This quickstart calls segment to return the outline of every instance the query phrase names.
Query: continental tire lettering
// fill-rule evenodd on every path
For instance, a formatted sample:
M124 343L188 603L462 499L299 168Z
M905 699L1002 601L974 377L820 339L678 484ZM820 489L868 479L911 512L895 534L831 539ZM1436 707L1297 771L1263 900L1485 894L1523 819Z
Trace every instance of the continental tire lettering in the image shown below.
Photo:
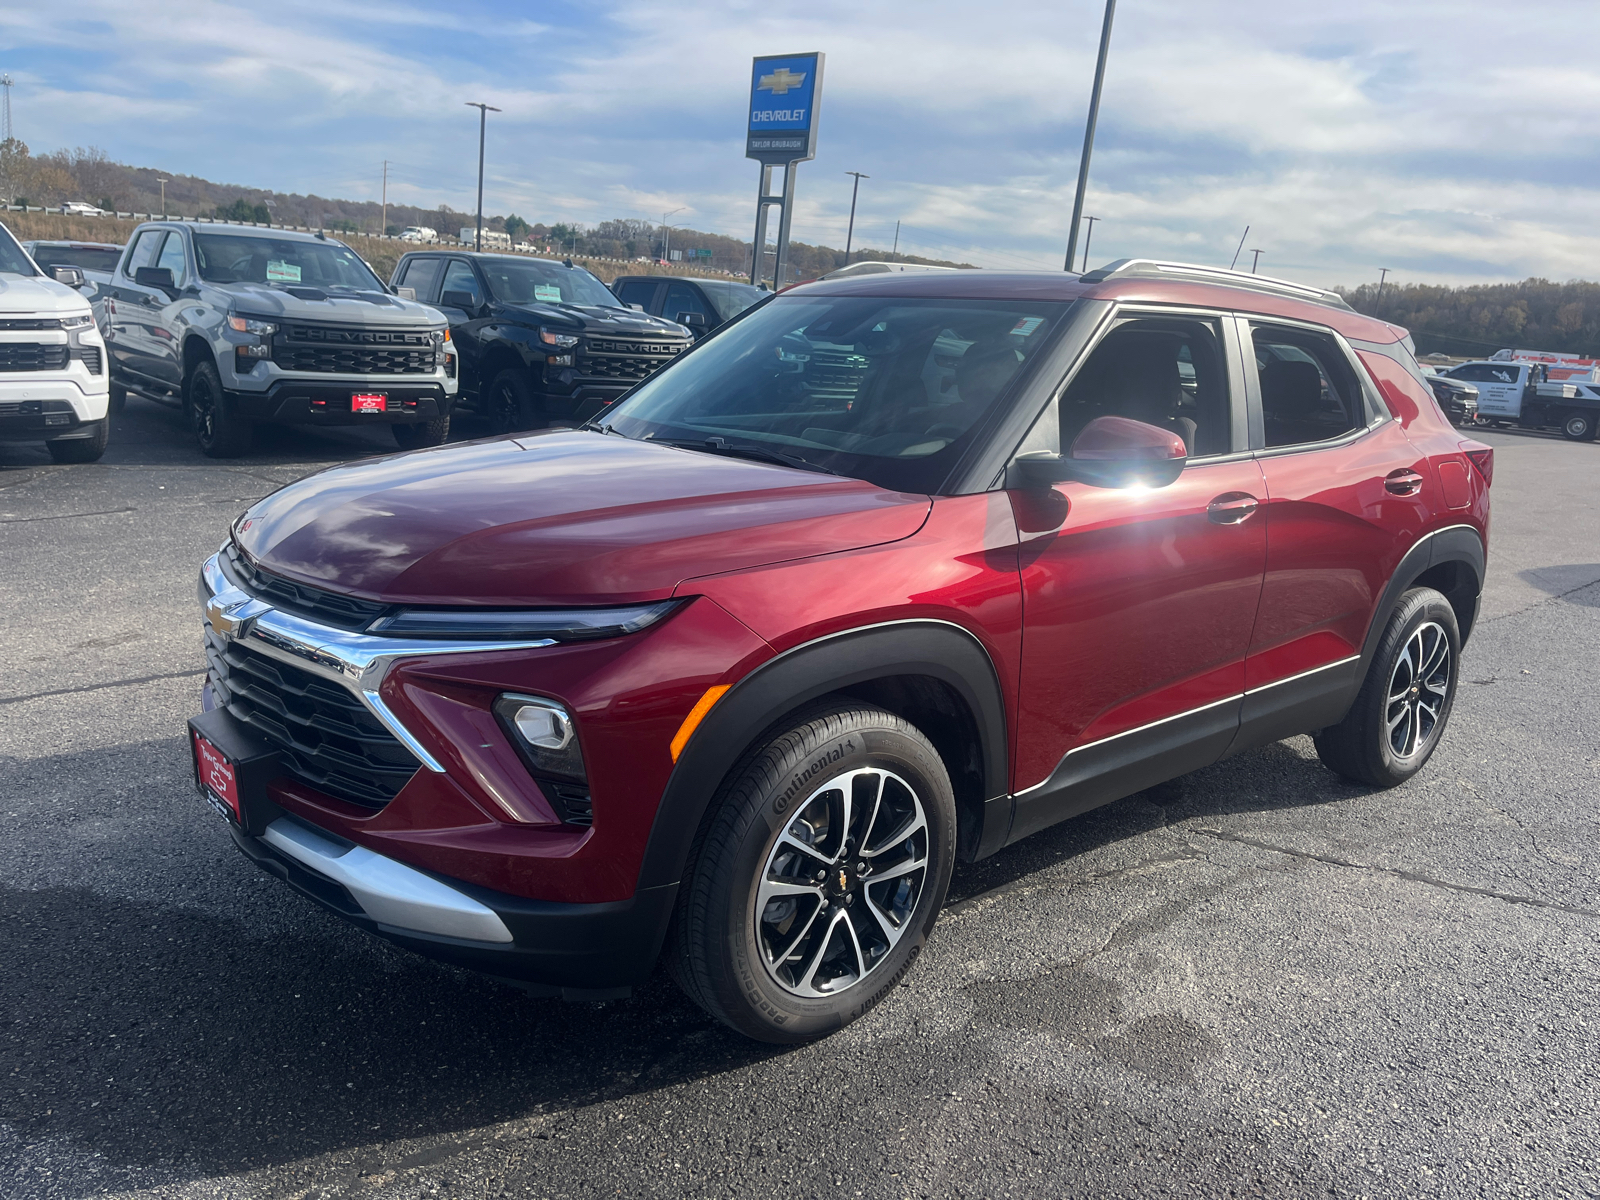
M920 944L912 947L905 962L878 990L862 1003L850 1011L846 1018L847 1022L855 1020L867 1013L901 982L918 958L921 948Z
M812 778L825 768L837 763L849 754L855 753L859 747L854 737L849 737L811 762L804 770L796 774L787 788L773 803L773 813L780 814L786 812L797 796Z

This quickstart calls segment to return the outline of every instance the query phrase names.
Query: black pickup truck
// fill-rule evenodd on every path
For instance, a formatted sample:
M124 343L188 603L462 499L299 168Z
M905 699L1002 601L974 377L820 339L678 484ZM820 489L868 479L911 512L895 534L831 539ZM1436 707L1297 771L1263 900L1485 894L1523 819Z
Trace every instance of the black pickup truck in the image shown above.
M691 345L690 331L681 325L628 308L592 273L568 263L519 255L440 250L407 253L399 260L390 283L398 292L443 311L450 324L451 338L461 362L461 403L485 419L497 433L585 421Z

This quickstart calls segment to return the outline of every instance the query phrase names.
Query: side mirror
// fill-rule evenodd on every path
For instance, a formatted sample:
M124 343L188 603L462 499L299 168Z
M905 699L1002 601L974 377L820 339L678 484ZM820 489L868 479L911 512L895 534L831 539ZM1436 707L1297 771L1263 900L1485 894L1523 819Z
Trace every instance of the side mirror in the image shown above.
M472 293L465 291L451 291L443 292L440 302L441 306L457 308L470 312L475 311L478 306Z
M175 285L172 272L169 268L157 267L138 267L135 272L135 283L141 286L161 289L165 291L172 291Z
M645 312L645 307L641 304L631 303L624 306L631 310L641 312Z
M397 297L408 300L416 300L416 292L414 287L397 287L394 290Z
M83 272L78 266L54 266L51 270L52 277L58 282L74 288L83 286L85 279Z
M686 311L677 313L675 319L678 324L699 329L705 329L708 323L704 313Z
M1030 490L1045 489L1056 483L1073 480L1100 487L1115 488L1134 486L1165 487L1177 480L1187 461L1187 449L1181 437L1171 431L1123 417L1103 416L1093 419L1078 435L1067 455L1036 453L1019 456L1008 471L1008 486Z

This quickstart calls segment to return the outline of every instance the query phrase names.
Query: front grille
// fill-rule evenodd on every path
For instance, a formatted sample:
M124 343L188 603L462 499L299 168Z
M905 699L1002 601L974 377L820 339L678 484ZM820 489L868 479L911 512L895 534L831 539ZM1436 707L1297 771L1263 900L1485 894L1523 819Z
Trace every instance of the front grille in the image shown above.
M63 328L63 321L58 318L5 318L0 320L0 330L11 331L22 331L53 330Z
M251 726L278 749L289 774L326 794L366 808L383 808L421 766L408 750L344 687L220 637L208 628L205 634L210 683L218 703L237 719Z
M572 825L593 826L593 807L591 795L586 784L553 781L541 778L537 780L538 785L564 822Z
M684 344L596 338L587 339L579 366L583 377L635 381L645 379L685 349Z
M69 356L69 347L64 343L56 344L11 342L0 342L0 371L13 372L28 372L64 369L67 365Z
M285 579L265 571L253 564L231 542L223 549L222 560L225 572L241 590L278 608L347 630L361 630L388 611L388 605L331 592Z
M282 370L313 373L362 374L431 374L435 366L435 345L431 331L350 328L286 324L272 340L273 360Z

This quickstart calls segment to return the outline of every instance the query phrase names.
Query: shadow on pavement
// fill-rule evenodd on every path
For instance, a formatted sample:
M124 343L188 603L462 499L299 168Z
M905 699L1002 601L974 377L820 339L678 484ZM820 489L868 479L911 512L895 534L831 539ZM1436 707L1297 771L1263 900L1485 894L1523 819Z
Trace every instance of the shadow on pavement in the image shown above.
M1555 598L1563 599L1570 603L1588 607L1600 607L1600 590L1590 592L1585 589L1600 581L1600 563L1566 564L1518 571L1518 578Z

